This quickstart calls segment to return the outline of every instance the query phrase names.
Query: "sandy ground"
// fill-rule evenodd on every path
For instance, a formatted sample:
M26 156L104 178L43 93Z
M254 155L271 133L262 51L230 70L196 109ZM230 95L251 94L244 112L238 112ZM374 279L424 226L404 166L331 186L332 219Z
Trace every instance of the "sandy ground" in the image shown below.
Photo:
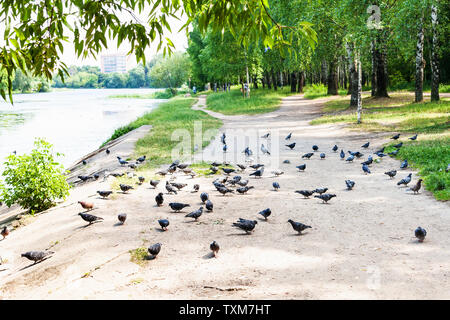
M74 190L68 200L57 208L36 218L34 222L11 233L7 239L0 242L0 254L4 261L0 268L0 297L4 299L412 299L450 299L450 204L437 201L423 189L418 196L395 183L412 171L414 184L418 177L411 169L401 170L392 181L383 172L399 168L399 162L388 157L371 166L372 174L363 175L359 159L347 164L330 150L334 143L345 150L361 150L366 156L385 141L389 135L351 132L339 125L308 126L308 121L320 114L321 100L303 100L300 95L284 99L279 111L256 116L220 116L224 121L223 131L227 133L228 152L224 155L219 137L202 152L204 159L244 162L242 151L245 147L245 134L257 137L271 131L271 139L247 139L254 153L254 162L265 163L267 167L262 179L251 178L249 184L256 187L246 195L220 195L213 187L211 177L191 178L177 173L176 181L189 183L178 195L166 195L164 178L155 191L146 183L127 194L117 193L113 199L103 200L94 195L96 190L109 188L110 181L96 181ZM157 242L163 243L159 257L140 266L130 261L129 250ZM88 226L77 214L82 210L75 202L79 199L90 199L97 207L91 213L105 218L104 222ZM325 205L317 198L304 199L293 190L315 188L325 186L338 196ZM203 213L197 223L183 216L200 206L199 194L207 191L214 204L214 213ZM50 258L35 265L19 255L25 251L50 249L56 253ZM240 217L259 220L254 232L249 236L230 225ZM298 236L287 222L290 218L313 226L304 235ZM185 202L192 206L179 213L172 213L167 204L172 201ZM418 243L414 237L414 230L418 225L427 229L428 235L424 243ZM210 258L209 245L215 239L221 246L218 258ZM161 232L157 223L159 218L170 218L169 232ZM319 145L319 151L309 160L302 160L299 156L310 151L313 144ZM286 149L284 137L293 131L291 142L298 143L294 150ZM155 207L154 196L159 192L164 192L164 207ZM271 207L272 213L267 222L259 218L257 212ZM117 225L117 214L123 212L129 214L125 226ZM261 142L268 146L272 156L257 154ZM346 191L344 179L351 179L357 183L353 191ZM276 178L269 172L275 168L283 170L284 174ZM272 181L279 181L282 190L276 192L272 190ZM298 172L295 166L304 163L308 164L305 172ZM200 183L200 193L191 193L193 183ZM369 140L369 151L358 147ZM328 157L321 161L318 155L322 150ZM246 180L251 170L247 169L242 175ZM289 159L291 164L282 164L284 159Z

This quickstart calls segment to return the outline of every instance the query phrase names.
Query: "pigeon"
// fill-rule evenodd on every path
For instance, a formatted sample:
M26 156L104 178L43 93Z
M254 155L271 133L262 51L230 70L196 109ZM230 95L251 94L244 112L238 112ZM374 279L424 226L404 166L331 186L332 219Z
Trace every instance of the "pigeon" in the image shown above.
M233 190L226 187L218 187L217 189L224 197L226 194L227 193L231 193L235 192Z
M242 170L240 171L244 171L246 168L246 166L241 164L235 164Z
M9 234L9 231L7 227L8 226L4 226L1 232L1 234L3 237L4 240Z
M96 174L93 175L94 179L97 180L99 179L100 175L96 173Z
M350 155L346 160L348 162L353 162L353 161L355 157L354 155Z
M374 154L381 153L383 153L385 148L386 147L382 147L382 148L374 152Z
M243 187L237 188L236 191L241 194L244 194L249 191L249 190L254 188L254 186L245 186Z
M94 205L93 203L81 201L78 201L78 202L83 208L84 209L88 210L89 211L93 209Z
M95 216L90 214L84 213L80 213L77 215L80 215L83 220L89 222L89 225L98 220L104 220L103 218Z
M192 193L193 192L198 192L200 187L200 185L198 184L194 184L193 189Z
M150 180L150 185L154 187L155 190L158 184L159 184L160 180Z
M417 185L415 185L409 189L412 191L413 191L414 194L418 193L421 187L421 184L423 180L421 179L419 179L416 184Z
M180 183L172 182L171 185L175 187L179 190L180 190L188 185L184 183Z
M399 149L397 149L393 151L389 153L388 154L388 155L395 156L399 153Z
M87 163L86 159L85 161L84 159L82 162L83 165L86 165Z
M167 219L159 219L158 222L161 227L163 231L167 231L168 229L169 224L169 220Z
M178 160L174 160L176 161L173 161L171 165L168 167L175 167L176 168L180 163L180 161Z
M387 155L381 152L376 152L373 154L375 154L379 157L381 158L386 156Z
M185 216L186 217L194 218L196 222L201 215L202 215L203 211L203 207L199 207L199 209L194 211L190 213Z
M185 170L189 165L190 164L183 163L178 165L177 164L177 168L182 169L180 170Z
M258 214L262 215L265 219L266 221L267 219L271 214L271 210L272 209L268 208L266 209L265 209L259 212Z
M164 176L168 174L168 170L161 170L155 173L162 176Z
M317 145L313 145L312 147L313 151L317 151L319 149Z
M406 186L407 185L411 182L412 173L411 173L405 178L400 180L397 184L398 185L402 185L402 184Z
M393 147L398 149L402 147L403 146L403 142L400 142L400 143L393 146Z
M138 179L140 184L142 184L145 180L145 178L141 176L139 176Z
M108 154L110 154L110 150L108 149L106 149L106 154L110 155Z
M186 204L175 202L171 203L169 203L169 205L173 211L178 212L179 212L185 208L186 207L190 207L190 205L188 204Z
M202 194L201 192L200 198L203 204L204 203L209 199L208 193L204 192Z
M392 171L384 172L384 174L388 175L392 180L393 176L394 178L397 172L396 170L390 170Z
M223 147L223 152L226 152L227 150L228 149L226 144L224 144Z
M340 157L342 159L346 158L345 157L345 154L343 150L341 148Z
M128 164L128 161L126 161L122 159L120 158L122 157L117 156L118 162L119 160L120 165L123 165L121 166Z
M290 133L286 136L285 140L290 140L292 135L292 133Z
M365 154L363 154L358 151L354 152L350 151L347 152L352 155L358 157L356 158L360 158Z
M113 173L109 174L112 175L114 177L121 177L125 175L125 173Z
M286 146L292 150L295 146L297 144L295 142L288 145L284 145Z
M124 224L127 218L127 214L126 213L122 213L118 215L118 220L123 224Z
M263 154L267 154L270 155L270 153L268 149L265 149L267 148L263 145L265 144L261 144L261 152L262 150Z
M159 193L155 198L155 200L157 204L158 208L159 207L163 204L164 199L163 198L163 193Z
M253 164L255 165L250 165L251 168L255 170L257 170L265 165L263 164Z
M234 172L237 171L233 168L221 168L224 173L228 175L229 175Z
M161 243L157 243L153 245L148 248L148 252L150 253L154 260L156 257L159 253L161 249L161 245L162 245Z
M246 186L247 185L249 181L247 180L241 180L236 183L241 186Z
M168 194L174 193L177 194L177 191L167 180L166 183L165 187L168 192Z
M279 170L275 170L270 172L276 176L279 176L285 173L284 172L284 171Z
M366 164L363 164L362 167L363 172L368 174L372 173L371 172L369 168Z
M325 187L323 188L317 188L314 190L312 190L316 193L322 194L326 192L328 189L329 188Z
M366 161L362 162L363 166L364 164L368 166L372 164L373 163L373 159L371 155L369 155L368 159Z
M136 169L138 167L134 164L130 164L127 166L133 169Z
M295 167L298 168L299 171L304 171L306 168L306 164L303 164Z
M48 256L55 253L53 251L49 251L45 252L41 251L31 251L21 254L21 257L25 257L30 260L35 262L33 263L35 264L43 260Z
M400 135L401 134L397 134L392 137L390 139L396 140L399 139Z
M302 158L306 158L309 159L315 154L313 153L307 153L303 155Z
M321 153L320 156L321 159L325 159L326 156L325 153Z
M249 147L245 147L247 148L244 150L245 155L248 157L251 157L249 156L253 155L253 153Z
M233 179L228 181L230 184L234 185L239 182L242 178L241 176L234 176Z
M217 167L213 166L211 168L210 166L211 174L213 174L217 173L218 169Z
M290 160L287 159L282 162L285 164L290 164Z
M264 167L261 167L261 169L257 170L254 172L248 175L251 176L260 177L262 176L264 171Z
M268 133L260 137L263 138L267 139L269 137L270 133Z
M232 224L232 226L237 227L245 231L246 231L247 234L250 234L254 229L257 223L257 221L255 220L250 220L239 218L240 219L236 222Z
M370 143L368 142L364 144L360 147L364 148L368 148Z
M205 204L205 206L208 212L209 211L213 211L213 203L208 199Z
M332 149L333 152L336 152L338 150L338 146L336 145L334 145Z
M94 178L90 176L85 176L81 175L77 177L84 182L86 182L88 180Z
M427 234L426 230L423 228L422 228L419 226L415 231L415 237L419 239L418 240L419 242L423 242Z
M321 194L317 196L317 195L313 197L321 199L324 202L322 203L326 203L334 197L337 197L335 196L337 195L333 194L323 193L325 194Z
M222 164L222 163L215 161L209 165L216 167L223 165Z
M406 158L400 165L401 170L402 169L406 169L408 166L408 162Z
M304 190L296 190L295 192L300 194L304 196L305 198L309 198L312 194L313 196L314 191Z
M418 135L416 133L414 136L407 138L413 141L415 141L416 140Z
M220 248L219 244L215 241L213 241L210 245L210 249L212 252L214 257L217 257L217 254Z
M167 170L167 172L173 174L176 170L177 166L176 165L174 166L170 166Z
M273 184L272 185L275 191L279 191L278 190L280 187L279 183L277 182L273 182Z
M293 229L296 231L300 234L306 229L308 228L312 228L312 227L299 222L296 222L290 219L289 218L288 222L291 223Z
M146 155L142 156L136 159L138 161L136 162L143 163L146 159Z
M226 137L225 133L222 133L221 140L222 144L224 144L225 146L226 142Z
M124 184L120 184L119 186L123 193L127 193L130 189L135 189L132 186Z
M351 180L345 180L346 185L348 190L352 190L355 184L355 182Z
M112 191L97 191L97 192L102 198L106 198L114 192Z

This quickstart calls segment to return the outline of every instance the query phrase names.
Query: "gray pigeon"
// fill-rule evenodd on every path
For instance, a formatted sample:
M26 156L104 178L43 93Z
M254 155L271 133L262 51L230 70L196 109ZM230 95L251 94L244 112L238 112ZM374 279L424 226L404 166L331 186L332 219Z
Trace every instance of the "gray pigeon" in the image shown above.
M273 182L273 184L272 185L275 191L279 191L278 190L280 187L279 183L277 182Z
M261 177L263 175L264 171L264 167L264 166L260 168L262 169L257 170L254 172L248 175L252 176L259 177Z
M45 251L47 252L39 251L31 251L21 254L21 257L25 257L30 260L34 261L34 265L35 264L43 260L48 256L55 253L52 251Z
M163 231L167 231L168 229L169 224L169 220L167 219L162 219L158 220L158 222L161 227Z
M204 203L208 200L209 196L208 193L204 192L200 194L200 198L203 203Z
M415 237L419 239L418 240L419 242L423 242L427 234L426 230L423 228L422 228L419 226L415 231Z
M402 185L402 184L406 186L407 185L411 182L412 174L411 172L406 178L400 180L397 184L398 185Z
M169 203L169 205L173 211L178 212L182 210L186 207L190 207L190 205L188 204L186 204L175 202L171 203Z
M392 179L397 173L397 171L395 170L390 170L392 171L385 172L383 173L387 175Z
M265 219L266 221L267 219L271 214L271 210L272 209L268 208L266 209L265 209L259 212L258 214L262 215Z
M317 188L313 191L316 193L322 194L326 192L328 189L329 188L326 187L322 188Z
M312 194L313 196L314 191L304 190L296 190L295 192L300 194L304 196L305 198L309 198Z
M167 181L166 182L166 186L165 186L167 191L168 191L169 194L173 193L177 194L177 190Z
M299 171L304 171L306 168L306 164L303 164L295 167L299 169Z
M160 243L156 243L148 248L148 252L149 252L153 259L157 258L156 257L159 253L161 249L162 244Z
M262 150L263 154L267 154L270 155L270 153L268 149L264 146L264 144L261 145L261 152Z
M84 213L79 213L78 216L79 214L82 218L84 220L90 223L89 224L89 225L98 220L104 220L103 218L95 216L90 214Z
M203 207L199 207L199 209L194 211L190 213L185 216L186 217L194 218L196 222L201 215L202 215L203 211Z
M345 180L346 185L348 190L352 190L355 184L355 182L351 180Z
M309 159L315 154L313 153L307 153L303 155L302 158L306 158Z
M208 199L205 204L205 206L208 212L209 211L213 211L213 203Z
M232 226L237 227L245 231L246 231L247 234L250 234L254 229L257 223L257 221L255 220L250 220L239 218L240 219L236 222L232 224Z
M288 221L292 226L294 230L298 232L300 235L305 229L309 228L313 228L312 227L299 222L296 222L290 219Z
M216 257L217 257L217 254L220 248L219 244L215 241L213 241L210 245L210 249L213 253L213 256Z
M127 214L126 213L122 213L118 215L118 220L123 224L124 224L127 218Z
M243 187L237 188L236 191L241 194L244 194L248 192L249 190L254 188L254 186L245 186Z
M321 199L324 202L322 203L326 203L334 197L337 197L335 196L337 195L333 194L323 193L325 194L321 194L317 196L317 195L313 197Z

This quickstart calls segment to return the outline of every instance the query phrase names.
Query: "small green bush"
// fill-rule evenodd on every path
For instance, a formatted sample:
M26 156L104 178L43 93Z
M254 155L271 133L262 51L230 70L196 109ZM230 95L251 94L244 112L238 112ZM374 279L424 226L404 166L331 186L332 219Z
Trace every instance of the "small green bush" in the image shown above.
M20 155L12 154L7 157L7 161L4 164L5 168L2 174L4 178L4 182L0 182L0 200L4 202L8 207L16 203L20 205L25 209L29 209L31 214L45 210L55 205L56 199L65 199L69 193L69 186L64 175L64 170L63 166L56 162L52 150L52 145L42 139L37 138L34 143L35 148L28 154ZM57 157L62 154L56 153Z

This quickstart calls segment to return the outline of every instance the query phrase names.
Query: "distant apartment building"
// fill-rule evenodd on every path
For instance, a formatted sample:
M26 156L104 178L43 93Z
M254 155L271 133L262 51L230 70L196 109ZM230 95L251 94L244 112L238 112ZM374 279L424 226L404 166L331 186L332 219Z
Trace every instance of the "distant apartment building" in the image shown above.
M127 72L127 56L124 54L109 54L107 55L102 55L101 58L101 72L104 73L115 73L113 72L123 73Z

